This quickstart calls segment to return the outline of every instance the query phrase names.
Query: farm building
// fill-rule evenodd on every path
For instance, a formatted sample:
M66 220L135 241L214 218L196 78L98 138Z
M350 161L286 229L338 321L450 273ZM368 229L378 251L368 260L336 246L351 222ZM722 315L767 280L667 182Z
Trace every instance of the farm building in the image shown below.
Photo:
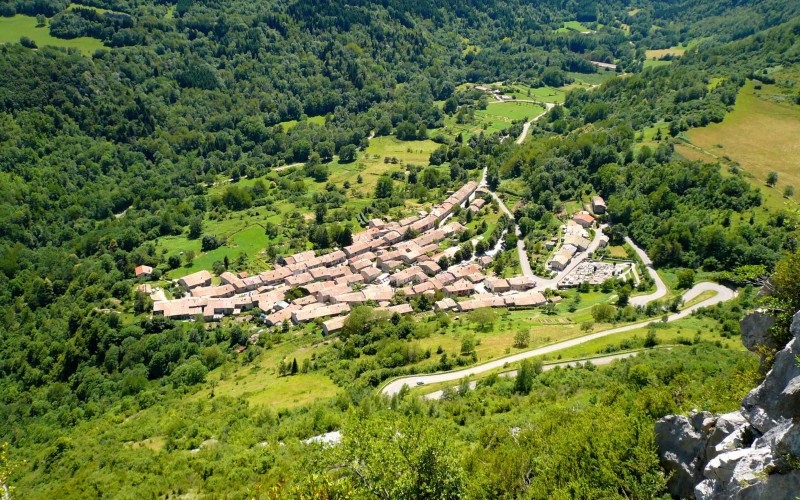
M585 229L592 227L594 225L595 219L594 217L586 212L580 212L574 215L572 219L574 221L578 224Z
M592 211L596 214L605 214L607 209L606 203L602 197L598 196L594 196L591 201L592 205Z
M150 277L153 272L153 268L149 266L145 265L140 265L135 268L135 278Z

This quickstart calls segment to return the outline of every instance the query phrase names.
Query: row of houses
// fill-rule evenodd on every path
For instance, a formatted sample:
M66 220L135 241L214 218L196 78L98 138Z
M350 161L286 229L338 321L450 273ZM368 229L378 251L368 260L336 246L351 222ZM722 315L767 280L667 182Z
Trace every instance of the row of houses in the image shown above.
M154 313L177 319L184 319L200 315L209 320L227 314L236 314L257 306L264 311L270 311L287 316L286 307L277 307L262 300L263 294L279 289L302 287L316 293L323 293L328 289L353 300L352 285L368 285L378 280L386 273L396 272L388 277L389 283L397 288L412 283L419 283L441 271L430 254L439 250L439 243L447 238L464 231L464 227L455 222L436 228L458 206L464 206L474 194L479 185L470 181L440 204L434 207L429 214L423 213L390 224L377 219L370 221L368 230L354 236L354 243L350 246L320 255L312 251L305 251L281 258L275 268L253 276L247 274L226 272L220 275L221 285L211 287L212 275L205 270L190 274L179 279L179 284L189 292L189 296L172 301L158 301L154 306ZM147 276L153 269L140 265L136 270L138 276ZM403 242L403 236L409 228L419 237ZM374 293L367 291L357 293L369 300L375 300ZM381 296L388 295L384 288ZM300 318L307 318L302 312Z
M441 292L454 304L457 299L475 296L463 302L466 309L479 307L488 300L492 307L541 305L540 294L532 294L533 281L524 277L501 279L486 276L483 271L492 259L485 256L464 264L442 269L437 262L444 252L440 250L442 242L463 232L465 228L457 222L445 223L456 207L483 207L483 199L470 202L478 187L477 183L471 182L452 194L442 203L425 212L391 223L376 219L369 221L367 230L354 236L353 245L320 255L312 251L305 251L281 258L274 269L255 275L227 272L220 274L220 284L213 287L211 273L202 271L185 276L178 281L189 292L184 298L154 303L154 313L177 319L188 319L199 316L211 321L258 307L266 324L274 326L287 322L296 324L320 320L326 333L342 328L351 309L365 303L387 312L404 314L413 312L407 303L395 304L398 292L408 297ZM409 228L415 238L405 240ZM297 297L297 288L303 296Z
M545 297L542 293L534 291L526 291L503 295L487 294L478 294L465 301L457 302L452 297L447 297L435 303L434 308L441 311L453 311L468 312L477 309L488 308L511 307L536 307L544 305L547 301Z

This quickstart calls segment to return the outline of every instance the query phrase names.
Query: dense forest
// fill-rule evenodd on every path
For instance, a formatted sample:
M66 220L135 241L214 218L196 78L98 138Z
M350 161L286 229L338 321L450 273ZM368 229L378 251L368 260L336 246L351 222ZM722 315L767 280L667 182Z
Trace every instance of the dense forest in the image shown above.
M663 492L664 477L653 452L652 420L702 403L719 410L737 403L757 372L751 358L705 342L692 345L690 360L662 351L603 370L586 367L506 380L496 378L437 403L406 395L388 403L374 395L374 387L410 362L430 358L430 369L453 368L429 352L409 353L404 341L437 329L439 319L363 317L363 327L306 369L323 371L344 391L334 400L277 412L227 397L199 402L171 422L161 415L182 413L176 406L251 335L239 326L212 327L151 317L147 297L134 293L136 265L151 264L159 277L187 263L158 246L163 238L186 236L207 251L227 244L205 229L209 220L231 220L258 206L282 215L281 224L265 223L271 261L293 251L345 246L368 218L439 199L487 166L490 187L516 182L527 204L513 215L531 244L559 225L554 216L566 201L599 192L608 200L612 243L630 235L646 249L657 266L697 269L740 286L771 274L784 255L797 252L796 214L787 209L755 214L765 198L740 172L677 157L673 142L688 129L722 121L748 79L768 83L767 69L800 63L800 3L774 0L703 2L698 0L666 1L343 1L87 0L76 6L64 1L1 0L0 17L44 16L53 38L99 38L105 46L88 57L75 50L0 44L0 420L0 441L8 442L19 497L176 496L190 491L235 497L432 498L656 497ZM565 101L531 127L530 140L520 147L497 133L450 137L441 130L462 109L485 109L485 97L463 89L464 84L508 81L567 90ZM431 139L438 144L426 165L407 165L381 177L372 193L354 203L353 186L328 183L334 163L352 164L376 136L410 141ZM147 456L109 445L113 433L132 443L166 426L164 450ZM647 68L645 52L691 41L701 41L673 64ZM307 447L298 440L341 428L347 437L341 448ZM592 62L614 63L620 76L595 86L569 85L600 74ZM736 320L752 303L749 297L711 313L721 325ZM258 342L264 351L284 341L286 332L272 331ZM213 434L223 443L190 456L176 452L195 449ZM661 140L642 145L642 130L656 127ZM216 270L248 268L246 255L241 262L220 262ZM576 19L594 34L558 28ZM510 224L510 218L498 221L490 247ZM376 364L355 361L361 353L380 354ZM593 430L585 446L575 447L588 428ZM386 467L397 467L400 477L387 476ZM239 188L239 179L258 180ZM414 302L416 312L432 307ZM140 418L140 429L125 423Z

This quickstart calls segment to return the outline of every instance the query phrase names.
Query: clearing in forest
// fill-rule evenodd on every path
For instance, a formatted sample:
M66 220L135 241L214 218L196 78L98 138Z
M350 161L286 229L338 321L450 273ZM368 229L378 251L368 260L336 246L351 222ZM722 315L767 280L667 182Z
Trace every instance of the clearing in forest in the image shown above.
M76 48L84 55L91 55L97 50L105 48L101 40L89 37L80 37L72 39L63 39L50 36L48 25L38 27L36 17L18 14L11 17L0 17L0 43L19 43L20 38L24 36L34 41L38 47L53 46L67 48Z
M591 29L587 27L577 20L564 22L562 27L554 31L559 32L569 32L571 31L583 33L588 33L592 31Z

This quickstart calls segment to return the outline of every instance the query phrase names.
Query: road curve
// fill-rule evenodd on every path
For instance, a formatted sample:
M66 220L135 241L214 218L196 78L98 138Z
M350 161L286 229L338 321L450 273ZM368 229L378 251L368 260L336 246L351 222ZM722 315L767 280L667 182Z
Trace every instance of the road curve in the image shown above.
M396 379L388 384L381 390L382 394L390 396L398 393L405 384L411 387L416 386L418 382L433 383L456 381L468 376L475 375L494 369L501 368L507 364L533 357L552 353L610 335L633 330L644 327L657 320L651 319L629 325L615 328L576 338L490 361L486 363L472 367L444 373L409 376ZM688 302L707 291L717 291L716 295L667 317L667 321L670 322L687 317L696 310L730 300L736 296L736 292L719 284L704 282L696 285L684 294L684 301Z
M548 364L542 366L542 371L548 371L558 367L574 367L587 361L596 366L600 366L607 365L616 360L632 357L640 353L641 351L630 352L617 354L600 357L581 359L563 362ZM441 399L444 391L440 390L423 395L423 399L431 400L436 399ZM498 375L505 377L514 377L517 373L516 369L511 371L505 372ZM470 389L475 389L478 381L472 380L469 384Z
M516 144L522 144L527 136L529 130L531 125L549 112L555 105L552 103L541 103L545 105L545 110L540 114L535 117L524 124L522 132L519 137L516 141Z
M634 306L643 306L655 300L661 299L666 295L668 290L665 284L654 268L651 260L646 253L631 240L630 237L625 237L625 241L632 247L644 264L648 273L654 281L656 285L656 291L650 294L632 297L630 299L630 304Z

